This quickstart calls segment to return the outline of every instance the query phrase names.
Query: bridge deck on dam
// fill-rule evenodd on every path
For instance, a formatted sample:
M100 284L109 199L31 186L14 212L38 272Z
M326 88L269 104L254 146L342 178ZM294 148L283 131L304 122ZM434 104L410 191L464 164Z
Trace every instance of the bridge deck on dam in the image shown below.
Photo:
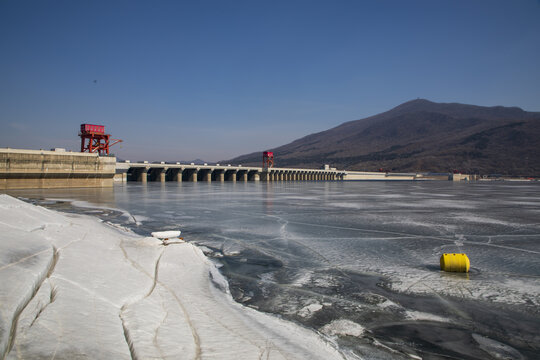
M347 172L333 169L305 169L283 168L271 168L235 166L183 164L177 163L143 163L117 162L115 181L137 181L141 182L154 181L164 182L169 181L173 181L177 182L188 181L192 182L203 181L209 182L216 181L294 181L321 181L344 180Z

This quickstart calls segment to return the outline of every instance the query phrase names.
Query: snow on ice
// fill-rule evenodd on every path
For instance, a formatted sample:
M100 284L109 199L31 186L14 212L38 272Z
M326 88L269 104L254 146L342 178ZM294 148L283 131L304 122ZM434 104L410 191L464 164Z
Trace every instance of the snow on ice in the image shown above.
M35 206L5 195L0 195L0 345L0 357L10 359L50 358L61 359L209 359L341 359L345 357L329 341L314 332L291 323L237 304L231 299L226 281L200 249L186 242L164 246L157 238L143 238L106 225L93 218L80 215L66 215Z

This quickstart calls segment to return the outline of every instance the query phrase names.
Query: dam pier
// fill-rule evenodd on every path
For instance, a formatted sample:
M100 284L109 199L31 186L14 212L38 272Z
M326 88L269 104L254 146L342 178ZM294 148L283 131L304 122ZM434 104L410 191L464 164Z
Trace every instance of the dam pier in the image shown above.
M213 182L260 181L330 181L345 180L347 172L334 169L327 166L323 169L270 168L256 167L245 167L241 165L210 165L206 164L202 165L192 164L168 163L163 162L157 163L150 163L146 162L132 163L127 161L116 163L116 170L115 181L129 181L146 182L150 181L165 182Z

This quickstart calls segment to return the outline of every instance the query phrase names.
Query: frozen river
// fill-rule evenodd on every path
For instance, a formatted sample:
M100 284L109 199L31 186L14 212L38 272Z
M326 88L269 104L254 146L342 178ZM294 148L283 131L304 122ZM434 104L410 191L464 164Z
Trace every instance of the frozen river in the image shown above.
M259 310L276 314L320 331L362 358L445 358L468 359L503 358L540 358L540 184L497 182L465 184L446 182L284 182L280 183L159 183L118 185L111 189L78 189L9 191L11 195L37 200L39 204L62 210L90 213L144 235L156 230L181 229L186 240L200 246L206 254L220 264L222 273L229 279L232 294L237 301ZM465 252L471 260L470 274L441 273L438 258L445 252ZM75 199L71 208L66 199Z

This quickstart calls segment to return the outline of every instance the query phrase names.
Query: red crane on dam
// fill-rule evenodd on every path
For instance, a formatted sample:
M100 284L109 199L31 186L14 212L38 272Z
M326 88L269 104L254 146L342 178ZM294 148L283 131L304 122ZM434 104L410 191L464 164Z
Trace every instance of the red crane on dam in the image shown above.
M268 169L268 168L272 168L274 164L274 156L273 152L272 152L267 151L263 152L263 166L261 167Z
M109 134L105 134L105 128L103 125L85 124L81 124L79 136L81 137L81 152L97 153L100 155L109 155L109 148L114 145L123 141L118 139L111 139Z

